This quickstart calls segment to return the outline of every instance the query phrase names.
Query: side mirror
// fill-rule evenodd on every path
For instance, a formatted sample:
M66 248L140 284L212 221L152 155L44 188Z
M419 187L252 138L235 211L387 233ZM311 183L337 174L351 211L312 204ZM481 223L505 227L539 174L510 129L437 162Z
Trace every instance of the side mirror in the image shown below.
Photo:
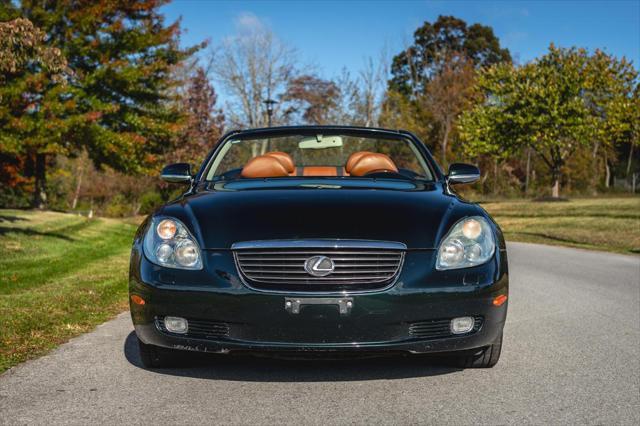
M450 165L448 172L447 181L451 184L463 184L472 183L480 179L480 170L476 166L468 164L458 163L454 163Z
M164 167L161 173L161 179L167 182L172 183L190 183L193 178L191 174L191 168L190 164L186 163L176 163Z

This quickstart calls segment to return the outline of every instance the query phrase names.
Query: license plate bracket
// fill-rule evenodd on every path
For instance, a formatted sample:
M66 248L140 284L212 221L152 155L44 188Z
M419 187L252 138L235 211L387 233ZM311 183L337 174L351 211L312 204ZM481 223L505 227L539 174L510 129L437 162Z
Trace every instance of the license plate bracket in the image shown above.
M292 314L299 314L302 307L306 305L334 305L338 306L340 315L348 315L353 307L353 298L331 298L321 297L317 298L301 297L298 298L288 297L285 300L285 310Z

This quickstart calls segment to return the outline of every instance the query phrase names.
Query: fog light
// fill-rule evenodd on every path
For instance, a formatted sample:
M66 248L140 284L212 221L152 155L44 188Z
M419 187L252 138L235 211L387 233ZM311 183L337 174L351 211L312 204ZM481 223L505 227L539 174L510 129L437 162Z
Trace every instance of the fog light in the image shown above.
M473 317L460 317L454 318L451 322L450 327L452 334L462 334L470 332L473 329L475 321Z
M164 323L165 327L169 332L183 334L187 333L188 329L188 323L186 319L179 317L174 317L168 316L164 318Z

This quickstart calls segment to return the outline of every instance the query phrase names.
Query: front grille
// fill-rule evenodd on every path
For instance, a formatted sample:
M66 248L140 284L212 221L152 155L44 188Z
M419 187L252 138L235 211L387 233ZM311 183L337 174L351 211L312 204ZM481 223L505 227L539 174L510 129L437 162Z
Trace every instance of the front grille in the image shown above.
M178 334L169 332L164 325L164 317L157 317L155 321L156 322L156 326L161 332L172 335L190 337L203 339L225 337L229 336L229 324L222 322L218 322L206 320L192 319L187 318L188 324L188 332L185 334Z
M382 288L393 282L401 269L405 246L399 243L375 242L361 242L338 240L331 241L319 240L315 242L311 241L284 242L267 244L263 243L254 247L250 244L244 243L233 251L239 271L247 282L253 287L269 290L300 291L365 290ZM333 262L334 270L325 276L314 276L305 269L305 261L316 256L326 256Z
M441 338L466 336L474 333L481 329L483 318L476 315L473 328L470 332L463 334L453 334L450 329L450 325L451 319L442 319L409 323L409 335L414 338L427 339L437 339Z

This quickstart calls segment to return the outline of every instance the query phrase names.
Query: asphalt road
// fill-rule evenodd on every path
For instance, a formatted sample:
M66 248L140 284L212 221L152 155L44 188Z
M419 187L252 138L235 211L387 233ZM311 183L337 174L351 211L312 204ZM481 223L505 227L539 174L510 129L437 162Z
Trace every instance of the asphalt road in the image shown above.
M489 370L459 370L436 366L418 358L393 358L338 361L287 361L259 358L209 357L193 359L195 366L183 369L150 371L141 368L128 313L98 327L94 332L76 338L49 355L17 367L0 376L0 424L50 423L268 424L290 423L329 424L399 423L474 424L538 423L639 424L640 416L640 258L579 250L515 243L510 245L511 296L502 357L497 367Z

